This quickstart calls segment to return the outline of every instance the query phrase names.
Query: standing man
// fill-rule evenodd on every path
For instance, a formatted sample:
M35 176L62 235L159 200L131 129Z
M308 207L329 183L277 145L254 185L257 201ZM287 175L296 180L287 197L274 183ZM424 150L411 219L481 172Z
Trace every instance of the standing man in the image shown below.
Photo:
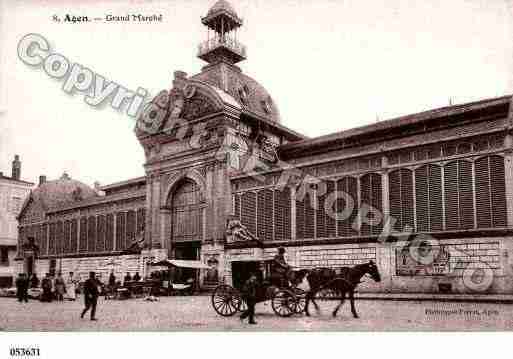
M91 320L96 321L94 320L98 320L95 318L97 302L99 294L98 288L98 284L95 277L95 272L90 272L89 278L85 281L84 286L84 293L85 307L81 314L81 318L83 318L86 312L91 308Z
M26 273L19 273L17 280L16 278L17 297L19 302L28 302L28 292L29 282L25 274Z
M51 302L52 300L52 283L49 272L48 274L47 272L45 276L43 279L41 284L43 292L41 298L42 302Z
M273 258L272 267L271 281L273 282L273 285L283 288L288 286L287 273L290 269L290 268L285 259L285 250L282 246L278 250L278 254Z
M255 273L251 273L250 277L245 283L243 287L242 294L242 299L246 302L247 306L247 310L241 314L240 319L243 320L249 316L249 324L257 324L254 319L255 312L255 308L257 296L257 278Z

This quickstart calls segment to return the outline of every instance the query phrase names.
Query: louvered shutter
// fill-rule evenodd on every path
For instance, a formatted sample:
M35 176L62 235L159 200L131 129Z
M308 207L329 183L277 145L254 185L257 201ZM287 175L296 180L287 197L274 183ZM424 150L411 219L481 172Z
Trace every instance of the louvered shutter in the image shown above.
M374 207L377 211L382 212L382 200L381 177L379 174L371 173L365 175L361 177L361 203L362 205L366 204ZM382 228L382 221L379 224L371 226L365 223L362 223L362 235L376 235L380 233ZM369 216L373 216L373 212L370 212Z
M489 157L484 157L475 161L475 182L476 192L477 228L488 228L492 227L492 214L491 207L490 184L490 176Z
M445 203L445 208L446 230L454 230L459 229L459 222L458 179L458 165L456 161L454 161L444 166L444 181Z
M96 241L96 217L92 216L88 218L88 252L92 253L95 251Z
M346 213L348 204L346 202L345 198L348 197L352 199L353 203L353 207L351 212L347 218L337 220L337 226L338 236L344 237L353 236L359 234L353 228L353 224L357 221L358 206L357 179L353 177L345 177L337 181L337 192L345 192L347 196L341 197L337 198L336 205L338 214Z
M241 201L241 223L246 226L249 232L256 235L256 218L255 214L256 204L256 194L253 192L246 192L242 194Z
M105 243L105 247L106 251L112 251L114 248L114 214L107 214L106 217L106 226Z
M430 207L429 194L430 196L428 177L428 165L423 165L425 166L420 167L415 170L415 183L416 191L415 189L416 199L417 231L421 232L425 232L430 231Z
M396 219L395 228L398 231L405 231L407 225L412 229L414 224L413 217L413 180L411 171L407 169L400 169L389 173L389 190L390 212L391 216Z
M302 239L306 238L305 229L305 201L304 197L301 201L297 199L296 199L295 203L296 209L296 236L298 239Z
M469 229L474 228L474 208L473 187L472 180L473 176L472 169L472 163L465 161L458 161L459 167L458 180L459 184L460 202L460 229Z
M493 227L507 227L507 213L505 189L505 173L504 158L500 156L491 156L490 159L491 186L491 201L493 217Z
M41 227L41 239L40 254L43 255L47 255L48 253L48 224L43 224Z
M315 218L316 212L313 207L312 204L313 199L311 194L310 193L306 193L304 200L305 220L305 238L314 238L315 236L315 227L314 229Z
M429 165L427 166L429 197L429 221L430 231L439 231L443 230L443 204L442 181L442 170L440 166L436 165Z
M50 223L49 235L48 244L48 253L49 255L53 255L56 254L56 242L55 244L56 238L56 223Z
M316 218L316 238L323 238L327 237L326 218L326 214L324 210L324 205L326 197L326 194L322 194L318 193L317 197Z
M79 252L83 252L87 251L87 218L83 216L80 220L80 224L79 243Z
M333 194L336 188L335 182L331 181L326 182L327 188L326 196L324 197L330 196L330 203L322 203L322 207L320 209L324 214L326 218L326 235L331 238L336 236L336 221L333 215L336 211L336 205L333 201ZM329 211L325 210L327 206ZM328 206L331 204L331 209Z
M401 210L401 185L400 172L401 171L397 170L389 173L389 206L390 216L396 220L394 228L397 231L401 231L402 227L403 229Z
M101 252L105 251L105 215L99 215L97 219L97 223L96 250L97 252Z
M70 253L74 253L78 252L78 221L77 219L73 219L71 220L70 239Z
M240 221L241 217L241 198L239 194L235 194L234 197L234 216L236 216Z
M125 213L123 212L118 212L116 216L116 249L117 251L124 250L125 248L125 244L126 222Z
M65 253L69 253L70 251L70 237L71 225L71 221L67 220L64 223L63 243L63 248L62 252Z
M275 240L287 240L291 239L291 201L290 190L287 186L282 190L275 190L274 195L274 212Z
M273 239L273 192L269 189L265 189L258 192L257 199L258 203L257 206L258 210L257 219L257 236L260 240L264 241L268 241Z

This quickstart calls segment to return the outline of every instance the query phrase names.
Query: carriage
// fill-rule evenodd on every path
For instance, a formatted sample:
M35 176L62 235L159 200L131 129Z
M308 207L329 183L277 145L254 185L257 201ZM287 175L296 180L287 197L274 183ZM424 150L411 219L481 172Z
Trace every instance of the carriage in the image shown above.
M270 300L274 312L281 317L287 317L305 312L309 316L308 306L310 301L318 311L320 309L315 300L339 300L340 302L333 311L331 315L336 316L347 295L350 301L353 317L358 318L354 302L354 294L358 285L367 274L376 282L381 282L381 276L375 263L371 260L367 263L358 264L352 267L342 267L337 270L330 268L316 268L307 270L303 269L288 272L288 285L281 287L272 284L270 273L271 261L260 261L259 285L257 289L257 303ZM228 317L247 309L240 290L230 285L223 284L216 287L211 297L212 306L219 315ZM307 288L296 286L305 279L308 284ZM234 277L239 273L232 271Z
M272 260L260 261L260 269L256 271L259 284L257 288L257 303L270 301L274 312L281 317L289 317L303 312L305 308L306 298L306 292L294 285L283 287L276 286L271 283L270 270ZM222 284L215 288L211 296L211 300L213 308L219 315L227 317L231 316L246 309L246 305L242 297L241 291L233 286Z

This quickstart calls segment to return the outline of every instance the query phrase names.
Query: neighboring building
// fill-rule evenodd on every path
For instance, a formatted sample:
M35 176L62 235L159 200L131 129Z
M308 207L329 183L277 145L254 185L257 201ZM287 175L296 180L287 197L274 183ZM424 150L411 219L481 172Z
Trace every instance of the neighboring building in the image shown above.
M13 284L13 280L16 272L15 267L16 248L18 241L18 236L16 216L18 215L25 200L34 184L26 181L21 180L21 162L17 154L12 163L12 171L11 176L7 176L0 172L0 287L9 287Z
M306 138L282 125L277 105L263 86L242 72L236 64L246 58L246 49L232 36L243 22L227 1L219 0L201 21L212 34L199 48L198 57L208 63L200 73L189 77L184 72L176 71L172 90L162 92L154 101L154 108L139 119L135 133L146 154L145 177L103 187L104 196L69 178L41 185L35 190L20 216L20 264L36 263L36 271L47 272L56 268L84 273L91 269L106 273L110 270L148 273L148 262L165 258L201 260L212 268L200 278L202 284L214 285L218 282L239 283L248 272L259 267L259 261L271 258L279 246L286 246L288 262L298 267L342 267L375 260L384 278L380 284L362 285L362 290L428 292L472 292L468 279L479 284L478 275L491 271L494 275L487 292L508 293L513 292L513 274L509 259L513 254L513 130L510 97L503 97L441 108L312 139ZM346 218L332 218L323 208L334 190L349 194L355 205ZM399 246L378 241L384 222L365 220L365 208L383 215L385 222L393 217ZM413 241L418 233L428 234L440 242L430 250L437 254L434 263L424 265L411 259L410 250L426 251L426 243ZM38 254L23 250L22 245L28 236L35 236ZM338 212L345 208L343 199L337 199L333 209ZM144 237L131 244L145 228ZM73 195L79 187L82 196Z

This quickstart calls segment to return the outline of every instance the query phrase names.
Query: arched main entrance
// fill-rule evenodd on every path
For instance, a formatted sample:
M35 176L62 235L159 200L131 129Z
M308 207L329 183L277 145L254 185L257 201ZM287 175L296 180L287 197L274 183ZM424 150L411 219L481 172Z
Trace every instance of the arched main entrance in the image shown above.
M189 179L183 179L177 186L171 197L170 207L171 211L171 251L170 256L175 259L192 260L200 260L201 243L203 238L204 228L204 203L200 188L195 182ZM174 275L176 280L183 281L193 277L197 282L199 278L197 271L190 269L180 269Z

